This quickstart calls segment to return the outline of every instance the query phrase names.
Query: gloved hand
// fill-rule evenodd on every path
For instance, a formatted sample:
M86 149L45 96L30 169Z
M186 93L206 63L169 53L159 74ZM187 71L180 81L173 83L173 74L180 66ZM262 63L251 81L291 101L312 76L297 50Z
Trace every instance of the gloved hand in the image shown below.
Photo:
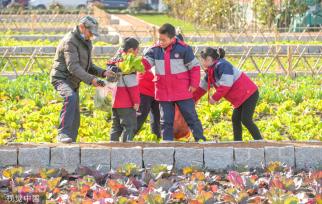
M105 82L99 79L97 81L98 86L103 87L105 86Z
M91 83L94 87L102 87L102 81L96 78L94 78ZM104 85L105 85L105 84L103 81Z
M108 65L107 68L107 72L109 73L108 76L106 76L107 81L112 82L117 82L122 73L120 69L117 66L113 65Z

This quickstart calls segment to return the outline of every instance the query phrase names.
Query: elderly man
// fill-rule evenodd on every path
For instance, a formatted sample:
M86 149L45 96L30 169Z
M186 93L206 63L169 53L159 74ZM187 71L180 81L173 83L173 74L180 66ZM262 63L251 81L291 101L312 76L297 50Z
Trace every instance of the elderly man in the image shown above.
M73 31L65 35L64 37L58 45L54 59L54 63L51 72L51 82L55 88L64 99L63 107L60 114L58 134L57 142L68 143L75 142L77 137L80 124L79 91L79 87L81 80L87 84L95 87L104 86L104 83L96 77L105 77L109 74L102 69L93 64L91 56L92 45L91 41L94 36L98 36L98 23L92 16L86 16L80 19L79 25L76 26Z

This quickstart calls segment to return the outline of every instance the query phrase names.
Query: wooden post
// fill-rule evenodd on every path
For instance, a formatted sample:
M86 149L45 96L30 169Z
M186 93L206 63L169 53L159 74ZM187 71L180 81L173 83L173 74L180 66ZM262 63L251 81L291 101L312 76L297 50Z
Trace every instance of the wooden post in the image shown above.
M31 26L33 32L35 28L36 28L37 24L37 15L33 13L32 15L31 13L31 20L32 18Z
M153 29L153 40L155 44L157 41L157 33L156 28L154 25L152 29Z
M275 42L279 41L280 37L280 34L277 27L275 27L274 29L275 33L274 31L275 37L274 35L275 39Z
M287 76L292 76L292 47L289 45L287 48L287 55L288 63Z
M279 43L276 42L278 42L280 38L280 34L277 27L275 27L274 30L275 44L276 44L275 49L276 51L280 49L281 46L277 44Z

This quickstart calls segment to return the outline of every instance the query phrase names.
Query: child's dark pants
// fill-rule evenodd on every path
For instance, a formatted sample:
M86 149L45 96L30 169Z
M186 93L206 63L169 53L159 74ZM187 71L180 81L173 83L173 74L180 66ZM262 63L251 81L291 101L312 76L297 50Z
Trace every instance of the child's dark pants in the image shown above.
M139 109L140 115L137 116L137 128L136 132L137 132L141 129L149 114L150 112L150 124L152 133L156 135L159 139L161 137L160 134L160 117L159 102L154 99L154 97L142 94L140 94L140 105Z
M120 136L122 137L122 141L124 142L128 141L132 141L135 132L137 128L137 126L136 111L132 108L113 108L112 111L112 119L113 121L111 129L111 136L110 140L113 141L119 141Z
M234 140L237 141L242 141L242 124L246 127L252 136L255 140L259 140L263 138L262 137L258 128L254 122L253 121L253 116L256 105L257 102L259 97L259 94L258 89L254 94L249 97L240 107L234 109L233 111L232 120L234 136Z

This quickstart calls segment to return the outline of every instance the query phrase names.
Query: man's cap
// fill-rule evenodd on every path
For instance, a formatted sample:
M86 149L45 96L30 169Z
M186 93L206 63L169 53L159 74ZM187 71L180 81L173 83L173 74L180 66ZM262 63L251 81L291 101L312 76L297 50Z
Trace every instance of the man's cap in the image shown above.
M85 16L81 18L79 22L80 24L84 24L85 27L90 30L91 33L96 36L99 36L98 31L98 23L96 19L94 17L90 16Z

